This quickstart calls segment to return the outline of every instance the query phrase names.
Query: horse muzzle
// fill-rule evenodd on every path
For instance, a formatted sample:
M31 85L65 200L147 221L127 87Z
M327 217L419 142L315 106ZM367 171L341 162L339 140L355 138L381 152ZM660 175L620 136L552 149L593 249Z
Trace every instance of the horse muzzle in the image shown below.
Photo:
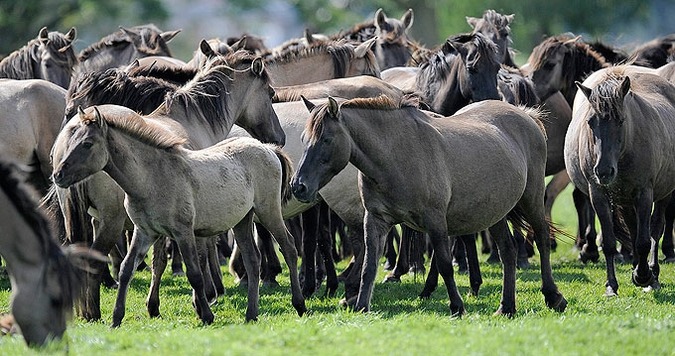
M315 201L317 197L317 190L309 188L306 184L299 181L296 177L291 184L291 190L293 194L300 202L305 203L310 203Z
M606 185L610 184L615 181L617 175L617 171L616 167L612 166L605 166L601 167L597 166L593 169L598 181L602 185Z

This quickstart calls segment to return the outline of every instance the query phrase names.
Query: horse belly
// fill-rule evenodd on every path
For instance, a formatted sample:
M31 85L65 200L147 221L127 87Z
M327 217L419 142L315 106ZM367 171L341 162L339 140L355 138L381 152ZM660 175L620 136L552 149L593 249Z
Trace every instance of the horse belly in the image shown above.
M212 236L226 231L230 229L240 222L253 207L254 197L253 189L245 187L225 187L228 188L220 192L216 189L210 190L211 194L206 194L197 201L195 201L196 209L194 225L195 235L205 237Z

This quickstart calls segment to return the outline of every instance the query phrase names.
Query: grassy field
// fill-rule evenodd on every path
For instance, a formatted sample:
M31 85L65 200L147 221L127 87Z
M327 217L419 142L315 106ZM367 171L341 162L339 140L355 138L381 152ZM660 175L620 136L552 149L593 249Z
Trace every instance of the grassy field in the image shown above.
M244 323L246 295L244 290L234 285L230 274L223 275L228 292L213 308L216 318L213 325L205 327L200 324L191 306L189 285L185 277L175 278L165 274L161 291L163 318L150 320L145 310L145 298L150 280L150 272L139 272L131 285L126 316L120 329L109 330L115 291L104 290L102 303L103 323L91 323L75 320L70 324L66 341L53 345L41 352L27 349L21 337L0 337L0 355L66 354L81 355L390 355L426 354L491 355L596 355L675 354L675 265L662 266L662 290L646 293L630 284L630 265L619 265L617 273L620 285L619 297L603 298L605 275L603 261L594 265L583 265L577 261L569 241L562 241L553 257L554 275L561 291L570 303L562 315L548 310L539 291L540 277L536 257L530 270L519 271L517 286L518 315L511 319L491 315L499 305L501 286L501 267L482 263L484 284L478 297L468 297L468 275L457 275L458 283L468 313L461 319L450 318L447 295L443 286L428 300L420 300L416 297L423 287L423 276L405 276L401 284L376 284L371 313L355 313L337 307L344 289L339 289L337 298L311 298L306 303L313 313L298 318L290 303L288 275L280 276L281 288L261 288L260 315L257 323ZM575 218L568 189L556 205L553 218L568 232L575 232ZM0 312L8 312L9 281L0 279Z

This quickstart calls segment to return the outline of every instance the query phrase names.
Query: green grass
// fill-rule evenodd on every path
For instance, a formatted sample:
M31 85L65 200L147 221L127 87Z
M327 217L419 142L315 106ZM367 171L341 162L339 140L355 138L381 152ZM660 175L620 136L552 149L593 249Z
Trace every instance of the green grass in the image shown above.
M150 279L149 272L138 273L132 283L127 304L127 312L121 328L113 330L108 329L116 291L104 290L102 300L103 323L91 323L75 320L70 324L66 342L51 345L46 351L27 350L21 337L0 337L0 355L64 354L66 346L70 355L266 355L405 355L414 354L503 355L594 355L675 354L675 265L662 266L662 290L646 293L630 284L630 266L619 265L617 271L620 286L618 298L603 298L605 276L604 263L584 265L578 262L569 242L562 242L553 257L554 275L561 291L570 303L563 314L547 310L540 292L538 263L535 257L531 270L519 271L517 285L517 315L511 319L492 315L499 305L501 289L501 267L481 263L484 281L479 297L468 297L468 275L457 275L458 284L468 313L461 319L450 318L446 291L442 285L429 300L420 300L416 297L423 287L423 276L405 276L401 284L376 284L371 313L355 313L337 307L343 292L342 285L336 298L311 298L307 302L312 314L299 318L291 305L287 274L279 278L282 288L261 288L259 322L245 324L246 295L244 289L234 286L232 277L224 273L227 295L212 307L216 317L213 326L201 326L191 306L191 292L186 278L173 278L168 273L164 276L161 292L161 319L150 319L145 310L145 299ZM575 232L575 220L570 197L567 190L555 207L553 219L569 232ZM0 293L0 312L8 312L9 291ZM377 282L382 280L385 272L381 271Z

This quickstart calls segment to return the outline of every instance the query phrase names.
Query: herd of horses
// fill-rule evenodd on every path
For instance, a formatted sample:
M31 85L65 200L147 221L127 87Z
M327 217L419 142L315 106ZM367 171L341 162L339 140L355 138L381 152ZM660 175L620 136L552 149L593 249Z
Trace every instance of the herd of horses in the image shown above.
M224 293L219 257L226 248L231 271L248 289L247 321L258 319L260 282L273 284L281 269L272 239L276 241L288 267L294 308L300 317L307 312L305 303L326 277L326 294L334 295L341 279L345 287L344 304L368 312L382 255L392 270L385 280L396 281L412 266L422 267L428 240L431 262L422 297L430 296L442 276L449 296L451 315L460 316L466 311L455 282L453 261L468 265L472 293L477 294L482 283L476 248L478 234L504 268L501 304L495 314L515 315L517 268L526 266L534 242L540 257L542 291L547 307L563 313L568 303L554 281L550 260L557 230L551 226L551 207L556 196L572 181L579 223L577 241L582 262L599 260L595 215L602 227L602 250L607 263L606 296L616 295L615 254L632 260L634 285L659 289L659 240L666 233L662 253L673 259L672 233L675 149L669 138L675 135L675 39L667 35L629 53L569 35L552 36L535 47L526 65L518 68L511 54L510 24L515 17L487 10L481 18L466 17L473 31L452 36L432 50L419 45L405 33L414 23L411 9L399 19L387 17L380 8L373 19L331 36L308 33L272 49L251 34L225 41L201 40L189 62L173 58L167 43L180 31L163 32L152 24L120 29L76 54L72 46L77 34L74 28L64 34L41 29L37 38L0 61L0 97L0 177L3 233L0 248L13 289L11 312L28 345L40 345L62 336L73 307L86 320L100 320L100 285L118 288L111 326L121 326L130 282L152 245L152 280L146 306L151 317L159 317L159 289L170 245L173 262L182 260L193 292L193 308L205 325L215 320L209 304ZM350 264L339 276L335 269L335 235L338 228ZM395 238L400 240L399 255L390 256Z

